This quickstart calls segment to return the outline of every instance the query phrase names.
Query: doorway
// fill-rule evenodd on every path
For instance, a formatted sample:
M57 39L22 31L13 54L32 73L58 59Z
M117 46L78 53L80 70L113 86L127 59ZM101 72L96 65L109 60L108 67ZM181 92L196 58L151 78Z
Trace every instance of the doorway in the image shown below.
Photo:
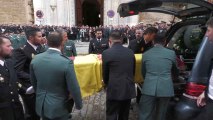
M76 0L76 23L78 26L85 25L92 26L96 26L103 25L103 6L104 0Z

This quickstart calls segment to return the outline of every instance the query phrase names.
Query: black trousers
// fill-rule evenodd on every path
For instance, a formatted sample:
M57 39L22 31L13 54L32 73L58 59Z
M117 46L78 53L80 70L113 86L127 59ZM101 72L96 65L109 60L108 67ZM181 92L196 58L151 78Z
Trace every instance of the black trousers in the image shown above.
M138 86L137 88L137 92L136 101L139 105L141 96L142 95L140 90Z
M164 120L166 119L166 115L168 104L169 106L170 97L156 97L143 94L142 95L140 100L139 109L139 120Z
M26 120L24 119L23 108L20 102L16 102L18 103L12 103L12 105L7 107L1 108L0 109L0 120Z
M26 114L25 117L26 115L26 120L40 120L40 117L36 114L35 107L35 102L36 98L35 94L27 95L25 94L20 96L22 97L25 107Z
M114 100L107 100L106 103L106 120L128 120L129 116L129 112L130 108L131 99L127 100L120 101Z
M212 100L209 98L207 98L206 101L206 105L201 112L197 118L193 120L213 120L213 100Z
M69 115L65 115L61 117L60 118L50 119L44 116L42 116L42 120L70 120Z
M205 108L206 110L206 115L207 119L205 120L212 120L213 118L213 100L209 98L207 101L207 104ZM203 120L203 119L202 118L202 120Z

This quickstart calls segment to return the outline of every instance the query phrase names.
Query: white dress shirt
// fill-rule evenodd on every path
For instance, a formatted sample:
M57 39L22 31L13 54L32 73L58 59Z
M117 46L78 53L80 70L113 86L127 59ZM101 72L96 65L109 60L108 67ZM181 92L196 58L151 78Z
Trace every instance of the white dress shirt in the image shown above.
M209 98L213 100L213 69L212 72L209 83L208 96Z
M6 63L2 60L0 60L0 65L4 66L4 63Z
M33 44L28 41L27 41L33 48L35 50L35 52L38 46L33 45Z
M56 51L61 52L61 50L58 50L60 49L50 47L49 49L51 50L55 50Z

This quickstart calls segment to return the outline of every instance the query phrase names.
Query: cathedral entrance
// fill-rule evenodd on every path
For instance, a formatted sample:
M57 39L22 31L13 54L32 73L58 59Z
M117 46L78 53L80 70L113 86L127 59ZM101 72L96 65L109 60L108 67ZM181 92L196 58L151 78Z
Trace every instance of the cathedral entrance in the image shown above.
M78 26L85 25L92 26L96 26L103 25L103 6L104 0L76 0L76 21Z

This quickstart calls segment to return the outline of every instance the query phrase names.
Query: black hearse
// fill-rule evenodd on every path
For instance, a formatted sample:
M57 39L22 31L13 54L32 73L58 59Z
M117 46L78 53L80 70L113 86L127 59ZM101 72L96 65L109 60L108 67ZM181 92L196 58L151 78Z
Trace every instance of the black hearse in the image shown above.
M119 6L118 11L121 17L125 17L138 14L142 12L153 12L169 14L174 16L174 20L179 19L180 21L172 25L166 34L167 40L167 47L175 50L177 54L182 57L186 65L186 69L180 74L179 79L174 81L175 91L176 95L171 102L168 112L168 120L193 120L199 115L202 110L202 108L197 107L196 102L197 97L205 90L209 77L211 61L213 57L213 44L205 36L206 28L205 24L210 17L212 17L213 5L207 1L201 0L138 0L127 3L124 3Z

